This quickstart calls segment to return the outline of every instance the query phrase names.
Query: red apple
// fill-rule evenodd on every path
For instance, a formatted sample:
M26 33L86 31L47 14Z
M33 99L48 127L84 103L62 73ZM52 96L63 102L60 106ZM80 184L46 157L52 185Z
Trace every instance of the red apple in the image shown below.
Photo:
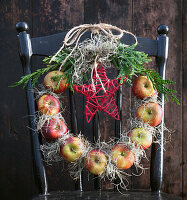
M67 127L65 123L60 119L50 119L50 120L45 122L42 128L42 132L44 137L48 140L51 141L58 138L67 133Z
M159 104L152 102L150 103L146 103L140 106L138 109L136 114L137 118L141 119L145 122L146 122L151 126L153 127L158 125L158 123L159 125L162 119L163 113L161 106Z
M140 128L136 128L132 130L129 134L129 136L132 142L139 146L143 149L146 149L150 147L152 143L152 134L148 129Z
M118 144L114 146L112 150L111 155L112 160L118 168L123 170L126 169L130 168L133 164L135 160L135 156L133 152L128 149L124 144Z
M38 101L37 103L38 109L38 110L44 114L49 115L54 115L58 113L59 113L60 109L60 105L59 100L54 97L50 95L44 94L46 95L41 96Z
M70 162L74 162L76 160L82 155L84 148L84 144L82 140L80 138L76 137L70 137L66 139L64 144L61 146L60 151L61 154L64 159Z
M141 99L148 98L146 97L151 97L153 95L154 91L153 85L151 81L145 76L139 76L138 79L137 77L135 81L134 81L132 89L135 96Z
M91 173L95 175L101 175L105 170L106 165L107 163L107 159L104 153L98 150L91 150L86 159L85 160L85 166L87 170Z
M59 94L65 91L69 84L65 82L68 80L66 78L65 80L63 79L61 80L59 86L57 90L56 86L57 87L58 80L60 79L54 80L51 78L54 77L58 75L62 75L64 73L60 71L52 71L50 72L45 76L44 81L43 83L46 89L50 89L52 91L57 94Z

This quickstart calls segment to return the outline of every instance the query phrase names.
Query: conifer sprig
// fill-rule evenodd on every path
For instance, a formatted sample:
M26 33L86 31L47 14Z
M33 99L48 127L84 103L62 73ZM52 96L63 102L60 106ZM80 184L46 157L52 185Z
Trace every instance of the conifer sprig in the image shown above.
M134 51L135 45L130 46L125 48L123 44L119 43L118 50L117 54L114 54L109 58L115 67L120 71L116 79L120 78L122 82L124 78L128 77L127 81L131 86L131 80L133 76L141 75L145 76L152 81L154 87L157 91L165 96L166 101L168 101L168 94L172 100L179 104L179 101L174 94L177 91L167 87L168 84L172 84L176 83L167 79L163 81L162 77L152 69L146 69L144 66L152 60L144 52ZM21 80L15 83L12 87L14 87L23 84L23 89L27 86L30 79L32 89L37 83L40 76L49 71L58 70L60 66L63 61L71 51L69 47L68 49L63 49L54 59L50 64L51 56L47 57L43 60L47 67L39 69L32 73L32 74L21 77ZM74 59L71 57L69 57L61 69L64 75L60 75L52 77L54 80L58 81L57 88L58 88L61 80L66 79L69 86L72 90L74 84L72 79L72 75L74 70ZM87 77L86 72L82 77L81 82L88 81L88 77Z
M147 57L149 56L143 52L136 51L134 50L135 46L133 45L127 48L124 48L122 44L120 42L117 55L113 55L111 59L114 65L118 67L119 71L118 77L116 78L120 78L122 82L123 80L127 75L128 79L126 80L131 86L131 80L134 75L136 76L140 75L147 76L147 78L151 80L155 89L156 89L158 93L162 93L167 101L168 101L168 96L170 96L172 100L176 102L178 104L180 104L179 101L174 94L177 91L167 87L167 85L171 84L175 84L176 83L168 79L164 80L162 78L159 74L152 69L145 69L147 68L143 67L151 61L151 59Z

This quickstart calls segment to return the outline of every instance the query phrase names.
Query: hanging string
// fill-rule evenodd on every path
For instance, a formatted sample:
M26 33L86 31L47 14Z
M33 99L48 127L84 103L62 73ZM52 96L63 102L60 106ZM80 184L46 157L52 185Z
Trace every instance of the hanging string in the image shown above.
M99 81L101 85L104 92L105 94L106 92L106 90L104 86L102 81L101 80L100 76L99 76L97 71L98 65L97 59L98 57L97 55L94 61L94 63L92 67L91 78L93 91L96 92L96 89L93 77L94 73L95 70L95 75L96 77Z
M75 45L70 53L63 61L59 68L59 70L60 72L62 67L66 62L67 60L72 54L77 47L79 43L80 38L87 32L90 31L95 34L101 31L107 36L113 40L118 40L122 38L124 34L128 34L133 36L135 40L135 46L138 43L137 38L134 34L128 31L124 30L121 29L115 26L110 25L110 24L101 23L99 24L85 24L77 26L71 29L66 35L64 39L62 47L61 47L51 59L49 63L51 63L59 53L63 49L72 45L75 44ZM116 31L120 34L115 34L111 31ZM127 47L130 45L124 45Z

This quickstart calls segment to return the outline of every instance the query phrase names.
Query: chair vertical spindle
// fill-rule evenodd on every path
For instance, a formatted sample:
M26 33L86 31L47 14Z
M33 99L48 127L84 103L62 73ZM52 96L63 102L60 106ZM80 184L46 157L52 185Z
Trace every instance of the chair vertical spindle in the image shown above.
M74 134L78 134L78 130L76 112L75 104L75 100L73 92L69 89L69 93L70 107L71 119L72 131ZM75 182L75 186L76 190L80 190L81 191L83 190L82 185L82 177L80 173L79 179Z
M100 141L100 136L101 136L99 124L99 115L97 112L94 118L93 129L93 141L96 142ZM94 176L94 188L97 190L101 190L101 180L99 176Z
M72 132L76 134L78 133L77 122L76 112L75 105L75 101L73 92L69 89L69 93L70 107L71 118Z
M156 192L160 192L162 184L163 174L163 149L164 129L164 96L163 94L159 94L160 99L161 97L163 113L163 118L161 124L161 133L157 137L161 142L160 144L156 143L153 143L152 147L151 156L151 166L150 177L151 187L152 191ZM166 25L160 25L158 28L158 32L159 36L157 37L158 45L158 55L156 59L157 64L159 73L162 78L165 79L165 74L166 66L168 55L169 38L167 36L169 29Z
M117 92L116 101L116 106L117 104L119 114L120 120L115 120L115 140L117 141L120 137L122 133L122 84ZM114 183L117 184L118 182L118 180L115 180ZM115 187L113 188L116 190L119 188Z
M117 141L120 137L122 133L122 84L117 92L116 102L116 106L117 104L119 114L120 120L115 120L115 137Z
M32 154L34 162L34 170L35 180L38 187L40 193L43 194L47 194L47 183L45 169L43 165L42 159L40 151L40 145L38 135L36 129L36 125L35 120L36 122L35 111L34 95L31 86L31 81L29 81L26 94L27 96L28 111L30 118L29 116L29 121L31 129L31 142ZM19 42L19 47L20 47L19 51L23 69L24 75L28 75L31 74L30 65L30 61L32 54L32 50L30 38L30 35L25 32L28 30L28 26L25 22L21 22L17 24L16 23L16 28L19 34L18 36Z

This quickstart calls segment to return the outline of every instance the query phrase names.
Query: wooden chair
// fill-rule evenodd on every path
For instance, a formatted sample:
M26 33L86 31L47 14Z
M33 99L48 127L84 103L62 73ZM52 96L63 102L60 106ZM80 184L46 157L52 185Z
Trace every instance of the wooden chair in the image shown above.
M40 150L40 141L36 130L35 117L35 108L34 95L31 89L31 85L29 81L27 91L28 113L29 115L31 131L31 139L33 155L34 171L36 182L40 193L39 196L34 198L35 200L44 199L77 199L96 199L100 200L115 199L134 199L138 200L142 199L149 200L164 200L166 199L175 200L179 199L170 195L160 192L163 178L163 139L164 135L163 130L161 136L161 145L157 144L152 145L150 175L150 179L151 191L128 191L126 196L122 195L116 191L101 191L101 183L98 177L94 179L95 185L95 191L84 191L84 187L80 181L77 185L77 190L72 192L65 191L56 193L48 193L47 183L45 169L44 167ZM18 32L19 48L21 62L23 67L24 75L27 75L31 73L30 67L31 65L31 57L40 55L45 56L51 55L59 49L62 41L66 33L64 32L44 37L30 38L30 34L27 34L28 26L26 22L20 22L15 26ZM157 65L160 75L165 79L166 64L168 55L168 49L169 39L167 36L169 30L166 25L160 25L157 30L159 35L156 40L138 37L138 42L139 44L136 48L136 50L145 52L150 56L155 56L156 58ZM69 90L69 97L72 128L72 132L77 133L77 122L74 98L73 94ZM94 129L95 139L99 138L100 130L99 132L98 117L97 115L94 120ZM122 130L121 121L115 121L115 136L118 138ZM116 101L118 106L120 115L122 115L122 106L121 99L122 95L121 90L119 90ZM130 35L125 35L120 41L129 44L133 44L133 39ZM160 95L163 103L165 97L160 94ZM164 111L164 104L162 104L163 109Z

